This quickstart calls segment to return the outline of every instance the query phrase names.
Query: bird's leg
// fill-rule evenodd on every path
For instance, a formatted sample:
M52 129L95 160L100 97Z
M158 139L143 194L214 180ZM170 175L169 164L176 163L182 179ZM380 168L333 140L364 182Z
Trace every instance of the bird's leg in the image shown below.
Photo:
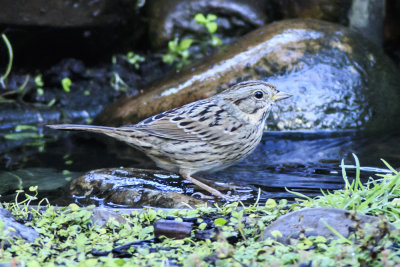
M226 195L215 189L203 183L192 177L191 176L189 173L182 171L180 171L181 176L185 179L196 185L210 193L215 196L220 198L230 200L231 198L230 196Z
M202 177L196 179L208 185L212 185L218 190L230 191L243 190L248 190L252 188L245 186L239 186L232 183L227 183L217 182L213 180L207 179Z

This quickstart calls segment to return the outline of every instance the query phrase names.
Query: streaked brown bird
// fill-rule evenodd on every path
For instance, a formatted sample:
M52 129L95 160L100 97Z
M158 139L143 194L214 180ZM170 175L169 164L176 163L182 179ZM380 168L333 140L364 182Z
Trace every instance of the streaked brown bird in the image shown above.
M79 130L100 133L110 136L126 143L143 152L153 160L162 169L178 173L184 178L202 188L217 197L229 199L230 197L207 185L193 178L192 175L201 172L213 172L230 166L252 153L260 141L265 127L265 122L273 104L277 101L285 99L292 95L278 91L274 86L263 81L248 81L239 83L224 91L210 98L199 100L148 118L134 125L129 125L116 128L112 127L65 124L47 126L53 129L64 130Z

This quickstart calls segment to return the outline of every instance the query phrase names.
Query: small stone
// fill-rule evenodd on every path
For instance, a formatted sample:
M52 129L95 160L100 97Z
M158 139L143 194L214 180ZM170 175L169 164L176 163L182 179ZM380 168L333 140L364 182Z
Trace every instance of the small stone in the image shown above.
M173 220L169 220L161 219L155 222L153 226L154 226L154 234L155 238L160 238L161 236L165 236L169 238L178 239L182 239L190 236L192 229L192 223L186 222L182 222Z
M12 214L7 210L3 208L0 208L0 221L6 224L3 228L3 231L8 231L8 236L12 237L13 238L22 238L29 242L34 242L35 239L39 237L39 234L32 228L24 225L16 221L15 220Z
M95 208L91 211L93 212L93 217L92 215L91 219L93 222L93 224L96 224L100 226L103 226L112 218L116 221L122 224L126 224L127 222L128 221L119 214L118 213L106 208L102 208L98 207L99 208Z
M268 226L265 230L263 236L264 239L271 238L285 244L290 244L294 242L302 235L307 237L312 236L323 236L323 237L336 239L339 237L329 229L326 225L328 225L337 231L342 236L346 238L348 237L357 225L364 229L370 229L372 227L379 231L378 223L382 221L377 217L362 214L340 209L332 208L307 208L289 213L279 218Z

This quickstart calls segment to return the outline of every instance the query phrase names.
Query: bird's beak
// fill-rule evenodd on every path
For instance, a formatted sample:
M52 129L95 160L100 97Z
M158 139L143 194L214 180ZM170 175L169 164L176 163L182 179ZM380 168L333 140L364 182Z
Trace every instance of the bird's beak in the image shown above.
M279 92L273 96L272 97L271 99L275 102L291 97L293 95L283 92Z

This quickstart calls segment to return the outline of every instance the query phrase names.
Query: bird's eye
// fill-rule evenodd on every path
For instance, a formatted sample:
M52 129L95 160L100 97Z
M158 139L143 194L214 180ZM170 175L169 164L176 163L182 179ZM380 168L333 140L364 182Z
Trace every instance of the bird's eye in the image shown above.
M255 91L254 93L254 97L257 99L262 99L264 95L265 94L261 91Z

